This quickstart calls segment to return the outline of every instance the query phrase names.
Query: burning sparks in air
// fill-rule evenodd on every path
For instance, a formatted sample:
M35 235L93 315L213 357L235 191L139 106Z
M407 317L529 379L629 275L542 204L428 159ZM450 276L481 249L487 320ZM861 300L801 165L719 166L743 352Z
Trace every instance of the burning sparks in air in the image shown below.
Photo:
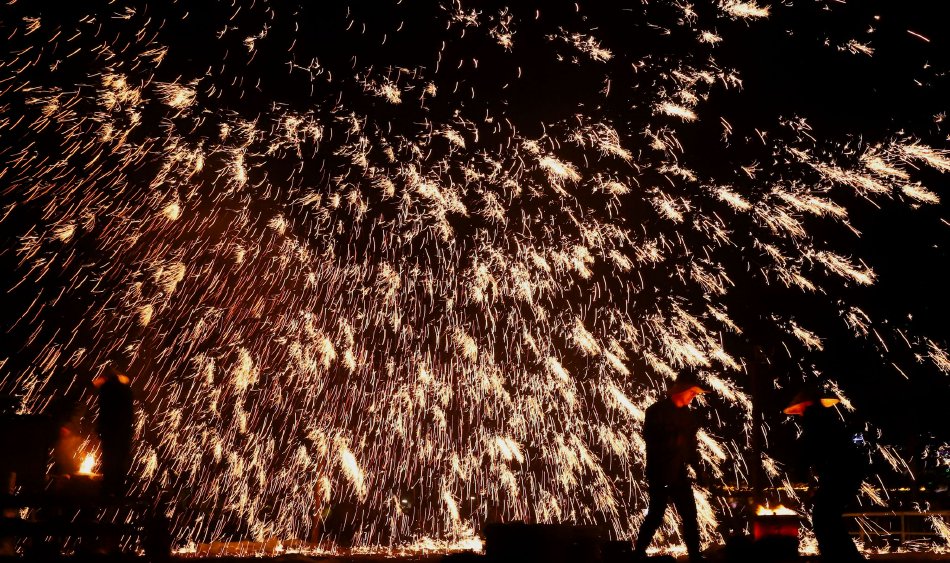
M733 16L740 18L753 19L764 18L769 16L769 11L768 7L761 7L754 2L743 2L739 0L725 0L720 5L725 12Z
M355 550L414 545L433 550L478 545L477 530L488 519L606 524L619 539L633 536L643 508L643 413L680 371L695 368L712 390L699 410L715 410L700 438L703 463L721 479L749 480L749 342L774 342L773 361L788 365L788 384L802 380L832 340L823 327L786 304L747 302L749 288L832 309L833 320L887 354L895 341L911 350L919 366L950 374L946 342L927 334L898 335L860 299L887 271L853 247L862 215L878 209L934 210L946 199L937 179L950 172L950 156L935 137L853 131L860 144L814 128L802 117L772 117L751 128L716 103L742 98L745 76L715 60L735 30L775 16L765 3L716 0L703 8L661 0L602 16L577 3L562 15L546 3L484 11L445 1L431 14L410 2L375 2L371 16L357 5L211 2L198 19L182 1L110 15L37 14L29 1L9 5L23 16L0 24L10 46L0 56L0 225L9 236L11 314L2 321L17 356L0 359L0 389L22 399L24 412L42 412L58 394L82 395L78 382L113 359L129 359L140 411L135 464L140 490L170 490L178 539L201 544L236 536L262 542L317 535L332 543L351 526ZM719 507L710 490L696 489L705 540L714 541ZM843 48L870 65L884 45L855 40ZM621 40L633 29L650 30L646 50ZM782 484L782 467L766 456L767 475Z

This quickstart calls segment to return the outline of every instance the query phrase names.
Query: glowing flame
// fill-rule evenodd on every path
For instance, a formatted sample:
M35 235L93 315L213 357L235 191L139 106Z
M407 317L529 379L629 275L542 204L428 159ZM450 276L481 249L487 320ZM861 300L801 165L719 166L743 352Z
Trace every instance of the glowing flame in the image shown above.
M84 475L93 475L96 463L96 459L93 453L87 453L80 465L79 474Z
M780 504L773 508L763 505L758 505L756 512L756 516L797 516L798 513Z

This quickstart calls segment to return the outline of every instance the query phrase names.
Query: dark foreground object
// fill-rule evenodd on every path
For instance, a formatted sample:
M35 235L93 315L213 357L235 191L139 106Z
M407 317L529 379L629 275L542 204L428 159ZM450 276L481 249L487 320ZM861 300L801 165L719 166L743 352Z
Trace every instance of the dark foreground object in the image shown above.
M592 526L546 525L517 523L488 525L485 530L485 554L456 554L447 556L442 560L448 563L467 563L471 562L492 563L631 563L642 561L674 563L677 559L669 554L638 559L630 542L608 540L606 529ZM798 556L798 527L795 521L794 534L786 533L791 530L775 529L771 526L763 527L758 539L746 536L732 537L724 547L710 550L706 553L706 560L712 563L742 562L769 563L803 562L808 560ZM780 518L773 518L776 523L785 521Z
M168 521L160 510L155 510L155 498L131 498L122 491L123 473L118 472L110 482L101 476L70 471L47 475L46 470L48 460L53 458L57 434L63 427L50 417L27 415L0 415L0 545L0 559L41 561L46 562L62 560L61 553L74 553L72 561L133 559L140 549L146 553L150 561L161 562L170 559L171 538Z
M469 553L457 553L448 555L436 554L398 557L381 555L321 556L309 556L297 554L288 554L270 557L199 557L189 556L173 557L172 561L179 563L475 563L487 563L485 555ZM950 554L928 553L901 553L893 554L868 555L868 560L872 562L905 563L921 563L950 562ZM123 562L142 562L151 560L128 554L115 556L97 556L78 558L55 558L42 560L49 563L85 561L100 563ZM667 556L648 558L649 563L671 563L675 561L686 562L685 556L677 559ZM816 556L801 556L796 563L824 563ZM8 563L28 561L29 559L0 557L0 563ZM731 560L719 558L716 553L709 553L710 563L722 562ZM524 559L522 563L546 563L544 559L532 558ZM755 559L742 561L736 563L758 563Z
M146 554L147 560L158 563L169 561L171 557L171 538L167 519L154 513L149 502L121 497L110 497L99 494L93 481L85 482L75 478L70 489L54 493L0 495L0 561L17 552L24 560L45 561L71 560L75 561L102 560L122 561L136 559L136 552L140 549ZM63 551L76 554L70 559L61 557ZM20 509L30 509L26 518L20 515Z
M728 547L721 547L708 550L706 556L710 563L764 563L768 562L823 563L829 563L816 555L796 555L787 559L761 558L755 550L746 552L729 552ZM874 554L867 555L867 560L871 562L916 563L950 562L950 553L896 553ZM484 555L468 554L447 555L441 560L445 563L487 563L488 559ZM648 557L646 561L650 563L682 563L688 560L685 555L677 558L668 555ZM547 560L534 557L521 560L525 563L543 563ZM603 559L604 563L619 561L630 563L632 559L628 557L621 559ZM369 563L367 559L345 559L346 563ZM331 560L335 563L342 563L344 560ZM377 560L381 562L385 560L381 558ZM396 563L390 559L388 563ZM331 559L325 562L330 563Z
M598 563L602 561L601 550L607 539L605 529L593 526L574 526L550 524L534 524L513 523L509 524L492 524L485 527L485 559L491 563L513 563L527 561L541 561L555 563Z

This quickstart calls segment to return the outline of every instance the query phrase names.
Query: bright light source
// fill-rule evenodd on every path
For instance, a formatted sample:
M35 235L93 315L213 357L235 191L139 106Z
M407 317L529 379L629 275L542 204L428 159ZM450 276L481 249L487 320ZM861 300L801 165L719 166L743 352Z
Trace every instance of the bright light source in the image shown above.
M96 464L96 459L93 453L88 453L85 457L80 465L79 474L84 475L92 475L94 474L93 470Z
M780 504L774 508L770 508L761 504L757 508L756 515L761 516L793 516L798 514L794 511L787 508Z

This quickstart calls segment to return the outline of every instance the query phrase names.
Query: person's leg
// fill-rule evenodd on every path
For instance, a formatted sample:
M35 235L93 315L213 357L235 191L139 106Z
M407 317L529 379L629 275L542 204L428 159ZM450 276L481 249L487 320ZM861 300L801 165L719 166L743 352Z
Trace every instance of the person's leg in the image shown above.
M648 512L643 522L640 527L635 544L635 554L639 556L643 556L652 541L656 531L661 524L668 504L668 487L663 484L657 483L650 483L648 489L649 499Z
M697 511L691 484L688 480L670 487L670 495L682 521L683 539L691 560L698 560L700 556L700 537L697 518Z
M844 562L864 561L863 557L857 549L849 534L842 514L847 503L851 492L850 487L843 484L831 484L819 487L815 497L813 512L813 525L816 538L822 558L826 561Z

